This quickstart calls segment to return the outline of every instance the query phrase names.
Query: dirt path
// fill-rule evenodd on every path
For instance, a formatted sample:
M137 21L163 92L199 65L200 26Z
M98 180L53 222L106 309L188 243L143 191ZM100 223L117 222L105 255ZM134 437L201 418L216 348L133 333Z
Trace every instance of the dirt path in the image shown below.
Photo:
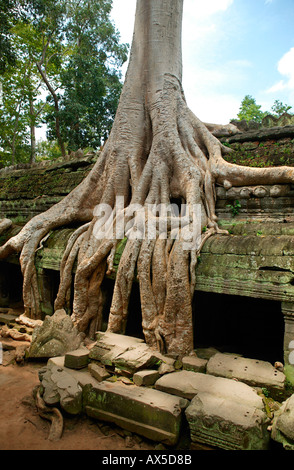
M32 393L35 386L39 384L38 371L44 364L27 363L23 365L0 365L0 450L154 450L156 444L142 439L138 435L133 435L114 426L109 426L104 423L85 417L65 418L63 437L57 442L48 441L50 422L43 419L38 415L34 402ZM4 351L4 359L10 353Z

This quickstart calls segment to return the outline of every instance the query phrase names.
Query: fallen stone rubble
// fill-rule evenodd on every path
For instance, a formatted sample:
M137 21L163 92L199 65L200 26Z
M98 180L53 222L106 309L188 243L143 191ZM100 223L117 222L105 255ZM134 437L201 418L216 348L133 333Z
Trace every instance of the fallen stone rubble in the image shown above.
M218 352L207 359L191 356L184 358L180 361L163 355L151 349L140 339L109 333L98 332L96 343L67 353L63 356L49 358L47 365L40 372L40 380L43 390L43 399L47 406L58 406L68 413L75 414L85 413L90 417L118 425L124 429L169 446L175 446L185 425L189 426L191 448L199 443L221 449L251 450L268 449L272 438L288 447L294 444L293 424L288 433L282 415L285 405L266 397L262 391L271 391L288 401L284 373L277 370L267 362L255 361L230 354L222 354ZM241 366L239 374L237 365L231 372L231 377L227 377L227 368L230 361ZM279 412L278 418L271 409L271 402ZM244 380L243 373L245 367L248 372ZM294 410L293 398L290 404ZM220 364L225 365L222 370Z
M7 319L3 327L1 341L6 349L13 349L15 343L19 343L14 359L22 356L18 350L26 351L26 356L35 359L48 357L47 365L39 370L40 392L45 406L63 411L71 415L79 415L83 413L106 423L113 423L125 430L169 446L176 446L183 432L188 429L191 446L205 445L214 448L244 450L269 449L272 442L277 442L282 448L294 450L294 397L287 387L286 377L281 364L274 366L267 362L245 358L234 354L224 354L212 348L196 350L194 355L177 359L163 355L149 348L142 339L105 332L98 332L96 342L85 343L69 322L63 310L50 318L50 329L43 324L26 324L26 318L21 316ZM14 341L6 332L13 329L31 337L30 341ZM66 341L60 342L63 328L67 330ZM57 342L55 330L59 333Z

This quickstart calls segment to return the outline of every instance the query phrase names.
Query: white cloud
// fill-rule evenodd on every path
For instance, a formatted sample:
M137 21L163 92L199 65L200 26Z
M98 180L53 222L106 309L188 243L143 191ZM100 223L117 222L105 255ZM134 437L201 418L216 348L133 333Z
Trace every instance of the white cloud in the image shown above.
M196 62L188 67L184 67L183 80L183 86L188 105L193 112L203 121L224 124L237 116L242 98L238 90L243 82L245 87L248 77L248 72L254 66L251 62L245 59L240 59L234 60L230 60L221 64L214 64L209 63L204 66ZM235 89L234 84L238 84Z
M265 91L268 93L274 93L285 90L287 87L287 86L284 80L281 80L275 84Z
M113 18L116 28L119 30L121 38L121 42L131 44L134 24L136 4L136 0L113 0L113 7L111 13L111 17Z
M215 15L220 12L224 12L226 10L233 4L234 0L184 0L183 28L182 26L183 34L183 42L184 50L189 47L189 43L201 40L202 43L207 36L212 39L212 35L216 33L221 34L216 25L216 19Z
M252 62L246 59L238 59L236 60L232 60L230 63L232 67L245 68L252 68L253 66Z
M283 91L288 90L291 94L294 93L294 46L279 60L277 68L279 73L285 78L281 80L275 84L266 91L269 93L274 93L278 91Z
M293 89L294 91L294 47L292 47L281 59L279 62L278 66L278 70L280 74L288 78L287 84L288 88Z
M226 124L230 122L230 120L236 118L240 107L240 99L228 94L210 93L212 92L202 93L195 90L194 94L190 93L188 104L190 108L201 121L219 124Z
M203 0L185 0L184 9L186 16L193 20L197 19L198 20L209 17L214 14L220 11L224 11L228 9L232 5L234 0L207 0L203 2Z

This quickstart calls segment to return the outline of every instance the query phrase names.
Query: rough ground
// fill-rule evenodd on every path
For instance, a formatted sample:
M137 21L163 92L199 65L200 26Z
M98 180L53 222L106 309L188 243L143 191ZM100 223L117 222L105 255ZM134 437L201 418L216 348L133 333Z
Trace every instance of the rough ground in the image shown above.
M129 450L152 450L156 449L156 443L146 441L138 436L101 422L92 420L86 417L66 417L64 421L64 430L62 438L57 442L48 441L50 422L43 419L38 415L34 402L32 393L35 386L39 384L38 369L44 365L39 363L27 363L24 365L0 365L0 450L116 450L120 451ZM3 364L8 360L9 351L4 351Z

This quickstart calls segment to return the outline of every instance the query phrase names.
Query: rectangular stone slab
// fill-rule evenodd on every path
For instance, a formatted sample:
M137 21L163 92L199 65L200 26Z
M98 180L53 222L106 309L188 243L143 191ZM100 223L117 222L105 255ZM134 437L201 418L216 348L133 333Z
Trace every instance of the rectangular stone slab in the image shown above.
M98 332L97 335L97 345L101 347L105 347L105 348L110 350L112 347L117 346L127 349L130 347L135 346L144 342L142 339L137 338L120 334L113 333L109 332Z
M75 369L71 369L64 366L65 358L65 356L60 356L58 357L50 358L48 361L47 365L50 367L56 366L63 369L69 374L76 379L80 386L83 387L90 384L94 386L99 382L91 375L91 374L88 370L88 368L84 368L79 370Z
M101 367L96 364L92 363L91 362L88 366L88 369L92 376L99 382L105 380L110 377L110 375L106 370L104 367Z
M218 353L208 361L207 368L207 373L215 376L228 378L230 379L234 378L253 386L265 387L272 393L283 392L285 387L285 382L286 378L284 374L269 363L264 361L246 358L229 354Z
M213 395L243 403L259 409L263 409L263 402L261 397L257 395L256 391L245 383L235 381L230 379L189 371L182 370L184 371L175 372L162 376L155 384L156 389L182 397L191 400L197 393L209 393Z
M135 373L135 372L144 368L149 368L153 366L158 362L159 362L156 353L152 350L144 343L143 343L129 349L113 358L113 362L116 367Z
M160 375L158 371L156 370L143 370L135 373L133 377L133 380L136 386L148 386L152 385L159 379Z
M187 357L183 357L182 362L184 371L185 370L192 370L190 371L205 373L206 370L207 360L198 357L190 356L185 356Z
M83 400L85 411L89 416L117 424L123 428L141 435L155 441L160 441L169 445L174 445L178 440L181 426L183 409L188 405L188 402L178 397L172 396L157 390L118 383L112 383L104 382L94 387L88 386L84 387L84 393Z
M136 338L118 334L106 332L97 332L97 341L93 348L91 349L89 357L94 360L99 361L106 365L111 365L115 357L123 353L129 349L143 343L143 340Z

